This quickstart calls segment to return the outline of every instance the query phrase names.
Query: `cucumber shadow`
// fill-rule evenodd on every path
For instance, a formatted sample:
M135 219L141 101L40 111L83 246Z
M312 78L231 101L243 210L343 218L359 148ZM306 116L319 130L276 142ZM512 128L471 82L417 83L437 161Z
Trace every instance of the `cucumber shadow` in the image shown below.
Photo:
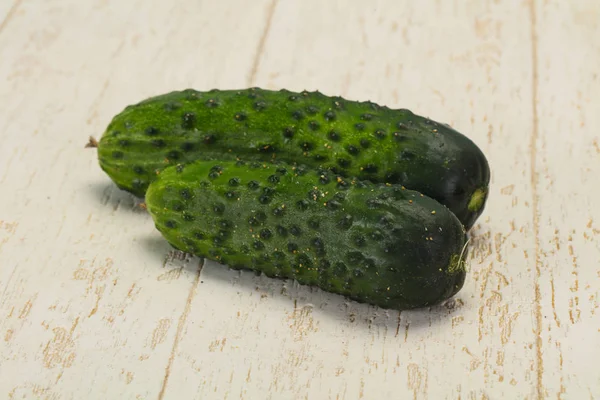
M310 311L314 317L319 315L333 323L341 325L350 330L355 329L370 331L374 329L382 329L404 338L409 335L417 333L421 336L430 334L423 331L443 325L451 327L452 319L464 304L460 294L439 305L419 309L401 310L385 309L351 300L340 295L326 292L318 288L298 284L294 281L267 277L250 270L236 270L205 258L203 263L201 258L175 250L160 237L155 235L139 239L141 245L157 256L157 265L164 266L168 263L173 263L188 270L189 274L197 274L198 265L203 265L200 276L203 285L215 284L230 291L233 298L240 292L246 292L242 297L259 303L257 308L265 301L276 303L275 307L281 307L291 312Z
M115 184L111 182L98 181L89 184L89 189L90 195L96 202L103 206L112 208L115 211L119 210L124 210L143 215L144 214L148 214L143 206L144 202L144 199L135 196L127 191L119 189Z

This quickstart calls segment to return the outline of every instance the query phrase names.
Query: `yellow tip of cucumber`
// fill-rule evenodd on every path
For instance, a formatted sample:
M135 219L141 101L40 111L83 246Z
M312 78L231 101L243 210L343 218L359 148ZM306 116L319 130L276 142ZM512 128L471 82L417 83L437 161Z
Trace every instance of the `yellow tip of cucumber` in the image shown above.
M471 197L467 206L469 211L473 212L477 212L481 209L485 202L487 196L488 190L487 188L477 188Z

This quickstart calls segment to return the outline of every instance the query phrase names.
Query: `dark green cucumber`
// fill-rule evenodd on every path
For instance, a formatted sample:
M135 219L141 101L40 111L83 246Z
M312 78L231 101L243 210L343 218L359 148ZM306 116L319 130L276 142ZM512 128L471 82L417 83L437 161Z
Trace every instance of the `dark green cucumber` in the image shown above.
M146 196L146 206L157 228L171 245L179 250L217 261L233 268L259 271L270 277L290 279L356 300L385 308L406 309L434 305L453 296L462 288L465 278L464 253L466 246L466 234L463 226L453 213L433 199L398 185L378 184L337 176L327 171L281 163L250 163L230 161L198 161L165 168L149 187Z
M314 92L272 91L252 88L244 90L215 90L204 92L189 89L156 96L126 108L111 121L99 143L99 161L102 169L122 188L142 197L157 172L169 165L200 159L284 160L317 167L322 166L344 176L353 176L378 183L396 183L428 195L450 208L468 230L483 211L487 197L490 174L488 163L483 153L470 139L447 126L417 115L406 109L393 109L370 102L351 101Z

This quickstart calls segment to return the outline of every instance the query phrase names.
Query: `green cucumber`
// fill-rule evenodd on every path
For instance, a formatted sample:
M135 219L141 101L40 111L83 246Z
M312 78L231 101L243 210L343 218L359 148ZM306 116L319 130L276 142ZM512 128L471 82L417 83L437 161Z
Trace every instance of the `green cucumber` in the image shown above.
M392 309L408 309L434 305L451 297L462 288L465 278L464 253L467 241L464 227L452 212L435 200L399 185L373 183L334 175L330 171L291 165L283 162L273 163L222 161L197 161L165 168L149 186L144 201L157 229L174 248L227 265L232 268L253 270L274 278L289 279L361 302Z
M351 101L314 92L274 91L252 88L243 90L214 90L203 92L190 89L172 92L149 98L137 104L129 106L113 118L99 142L98 154L100 166L119 187L141 197L158 172L169 165L197 160L280 160L331 169L335 173L380 183L396 183L425 194L447 206L469 230L483 211L487 197L490 175L488 163L483 153L471 140L448 126L414 114L407 109L393 109L370 102Z

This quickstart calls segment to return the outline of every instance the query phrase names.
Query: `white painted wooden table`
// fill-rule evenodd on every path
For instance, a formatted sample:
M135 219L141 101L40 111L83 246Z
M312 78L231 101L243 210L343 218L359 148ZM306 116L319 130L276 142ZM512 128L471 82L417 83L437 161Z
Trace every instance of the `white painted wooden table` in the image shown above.
M600 207L600 3L596 0L335 1L303 0L210 1L74 0L1 0L0 7L0 399L10 399L575 399L600 398ZM487 154L492 170L491 194L484 214L474 229L466 285L451 303L431 309L398 313L349 302L338 296L240 272L171 251L133 197L117 189L98 166L95 149L83 149L89 135L99 137L113 115L142 98L176 89L244 88L249 86L311 90L408 109L452 125L473 139Z

